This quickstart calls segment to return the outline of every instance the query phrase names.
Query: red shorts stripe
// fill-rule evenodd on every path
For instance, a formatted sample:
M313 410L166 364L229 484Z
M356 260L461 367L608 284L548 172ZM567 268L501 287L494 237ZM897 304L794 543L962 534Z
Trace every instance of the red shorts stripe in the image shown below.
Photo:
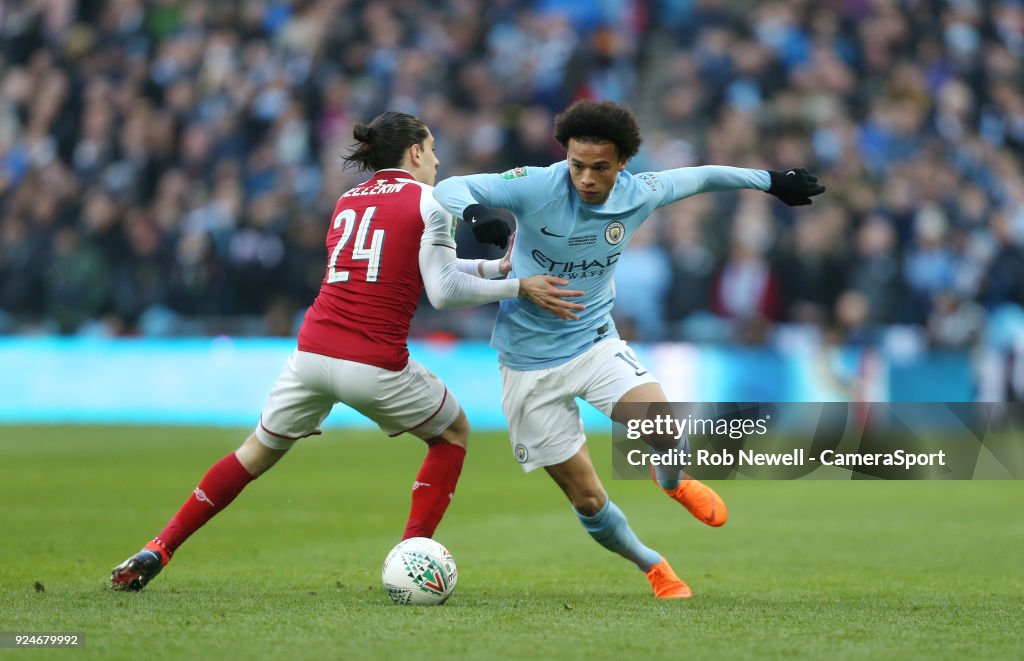
M260 426L263 431L272 436L286 440L294 441L314 435L319 435L323 432L319 429L309 433L299 436L289 436L277 433L268 429L263 423L261 415L260 422Z
M421 422L407 429L393 434L389 434L389 437L395 437L418 428L424 425L434 418L442 409L446 401L448 393L447 387L446 387L440 404L432 414Z

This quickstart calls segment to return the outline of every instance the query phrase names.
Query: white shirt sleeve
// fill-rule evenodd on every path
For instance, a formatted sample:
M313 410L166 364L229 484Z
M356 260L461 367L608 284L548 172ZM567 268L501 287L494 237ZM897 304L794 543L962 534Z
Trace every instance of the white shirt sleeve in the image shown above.
M448 309L473 306L515 297L519 294L519 279L493 280L482 279L478 274L476 260L460 260L456 258L455 243L452 237L452 225L455 219L442 208L427 190L421 198L421 211L425 225L419 253L419 263L422 280L430 303L437 309ZM462 269L472 268L473 276Z
M477 277L481 277L479 265L479 262L484 261L479 259L466 259L458 258L456 266L460 272Z
M476 259L465 259L459 258L457 261L457 267L461 272L478 277L489 279L503 277L500 271L500 264L501 260L497 259L492 260Z

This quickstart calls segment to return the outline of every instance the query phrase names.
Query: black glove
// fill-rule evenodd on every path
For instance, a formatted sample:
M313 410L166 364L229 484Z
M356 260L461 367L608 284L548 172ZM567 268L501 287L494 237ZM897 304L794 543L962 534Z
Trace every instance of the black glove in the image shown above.
M812 201L810 197L821 194L826 190L824 186L817 183L817 177L810 175L805 168L796 168L784 171L777 171L769 170L771 185L767 192L775 196L790 206L810 205Z
M499 210L493 209L480 204L473 204L466 207L463 213L463 218L470 226L477 242L495 245L504 250L507 246L509 237L512 231L508 223L501 216Z

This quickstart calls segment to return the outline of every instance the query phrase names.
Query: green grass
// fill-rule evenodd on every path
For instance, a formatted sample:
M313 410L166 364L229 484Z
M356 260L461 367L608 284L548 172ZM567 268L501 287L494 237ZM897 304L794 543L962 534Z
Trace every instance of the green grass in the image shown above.
M173 564L141 594L114 593L106 588L110 568L158 532L210 464L238 445L247 431L173 428L0 427L0 631L77 631L86 633L86 645L75 652L45 651L39 655L74 654L76 658L320 658L567 658L868 657L1019 658L1024 654L1024 485L1020 482L721 482L716 485L730 506L731 521L721 530L704 527L646 482L611 481L608 438L591 440L591 451L611 493L644 541L664 554L697 594L691 601L656 601L638 570L590 541L553 483L541 472L524 476L512 459L505 435L476 435L457 496L436 537L451 549L459 566L459 589L445 606L434 608L394 607L379 586L379 565L404 526L411 482L424 452L412 437L389 439L378 433L334 431L305 442L178 551Z

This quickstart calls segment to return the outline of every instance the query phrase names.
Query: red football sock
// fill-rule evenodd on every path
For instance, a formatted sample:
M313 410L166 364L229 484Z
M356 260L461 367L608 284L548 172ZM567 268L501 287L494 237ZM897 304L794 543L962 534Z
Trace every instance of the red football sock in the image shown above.
M445 442L439 442L430 446L413 486L411 512L402 539L414 537L431 537L449 505L461 472L466 452L465 448Z
M233 451L213 465L204 476L192 494L155 540L171 555L193 533L208 522L213 516L229 505L248 483L255 479L242 465Z

